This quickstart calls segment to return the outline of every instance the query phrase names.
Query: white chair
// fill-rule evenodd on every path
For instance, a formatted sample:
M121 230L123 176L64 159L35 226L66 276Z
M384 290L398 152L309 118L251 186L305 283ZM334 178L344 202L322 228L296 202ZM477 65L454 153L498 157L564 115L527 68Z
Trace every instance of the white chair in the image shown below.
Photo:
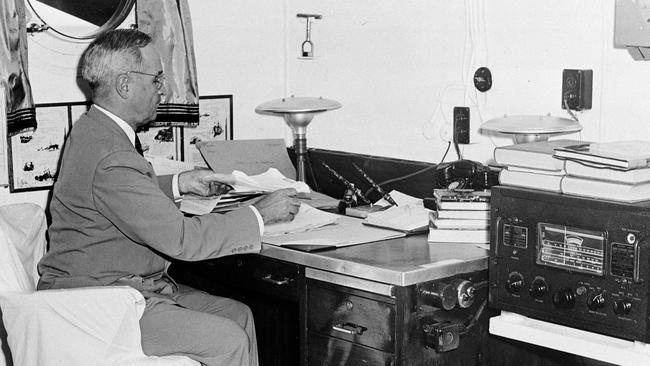
M139 292L129 287L91 287L75 289L35 291L38 276L36 266L46 249L46 222L43 209L36 204L23 203L0 206L0 306L2 317L0 324L0 366L73 366L102 365L155 366L161 365L176 366L199 366L201 364L184 356L153 357L144 355L141 344L139 321L145 306L144 298Z

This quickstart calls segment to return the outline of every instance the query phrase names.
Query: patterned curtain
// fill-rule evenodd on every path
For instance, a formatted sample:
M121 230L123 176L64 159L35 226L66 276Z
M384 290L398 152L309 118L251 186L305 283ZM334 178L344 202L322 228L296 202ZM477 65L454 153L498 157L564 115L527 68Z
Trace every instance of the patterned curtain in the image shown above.
M138 29L152 36L155 47L159 50L165 76L165 95L158 109L156 120L148 125L153 127L168 126L187 126L194 127L199 125L199 98L194 48L193 43L191 19L187 0L137 0L136 10Z
M27 38L25 19L25 9L24 0L2 0L0 4L0 85L5 89L7 117L7 128L8 136L12 136L25 131L35 130L37 125L34 106L28 74Z

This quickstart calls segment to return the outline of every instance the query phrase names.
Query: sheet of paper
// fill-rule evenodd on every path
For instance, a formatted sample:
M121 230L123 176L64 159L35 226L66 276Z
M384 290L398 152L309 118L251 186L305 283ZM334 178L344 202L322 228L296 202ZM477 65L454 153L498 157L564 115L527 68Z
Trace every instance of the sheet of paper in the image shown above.
M242 171L249 175L253 175L263 173L270 167L274 167L286 177L296 180L296 172L294 167L289 158L284 140L280 139L261 139L257 140L237 140L215 141L204 141L197 143L197 147L210 168L216 172L221 173L229 173L235 170Z
M340 247L373 242L395 238L404 237L405 233L397 231L384 229L363 225L361 219L345 216L340 216L334 224L328 225L302 232L271 236L264 235L261 242L279 246L288 245L292 246L301 245L322 245Z
M265 225L264 232L264 236L273 236L280 235L303 232L335 223L339 217L338 215L316 209L305 203L301 203L299 210L295 217L292 221L283 222Z
M233 171L232 175L234 176L235 180L233 187L235 192L245 192L254 191L271 192L279 189L288 188L294 188L299 193L310 193L310 188L306 183L294 180L285 176L278 170L274 168L269 168L263 173L255 175L250 175L238 170Z

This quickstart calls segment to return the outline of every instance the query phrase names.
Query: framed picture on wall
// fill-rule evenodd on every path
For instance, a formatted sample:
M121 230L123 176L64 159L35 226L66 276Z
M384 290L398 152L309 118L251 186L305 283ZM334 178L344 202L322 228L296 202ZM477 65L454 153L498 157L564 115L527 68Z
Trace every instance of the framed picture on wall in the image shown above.
M62 103L54 104L35 104L36 117L38 125L35 131L24 132L8 138L8 159L10 192L16 192L48 189L52 186L57 175L60 157L64 142L71 125L69 104Z
M199 96L199 112L200 118L198 127L184 127L180 128L183 135L182 138L183 143L181 153L182 161L194 163L197 166L207 166L196 146L196 142L207 141L215 141L232 140L233 136L233 95L210 95L210 96Z
M177 145L179 139L177 127L168 126L170 127L151 127L138 132L137 134L140 141L146 158L161 158L171 160L178 160Z

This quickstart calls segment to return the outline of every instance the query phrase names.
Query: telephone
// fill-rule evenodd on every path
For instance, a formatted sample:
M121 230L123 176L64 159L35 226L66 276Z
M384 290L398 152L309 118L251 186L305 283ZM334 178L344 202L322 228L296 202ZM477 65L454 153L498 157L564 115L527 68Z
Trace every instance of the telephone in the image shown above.
M434 188L451 189L472 189L476 190L487 189L498 183L498 176L487 167L480 163L475 161L462 159L456 161L438 164L434 172Z

